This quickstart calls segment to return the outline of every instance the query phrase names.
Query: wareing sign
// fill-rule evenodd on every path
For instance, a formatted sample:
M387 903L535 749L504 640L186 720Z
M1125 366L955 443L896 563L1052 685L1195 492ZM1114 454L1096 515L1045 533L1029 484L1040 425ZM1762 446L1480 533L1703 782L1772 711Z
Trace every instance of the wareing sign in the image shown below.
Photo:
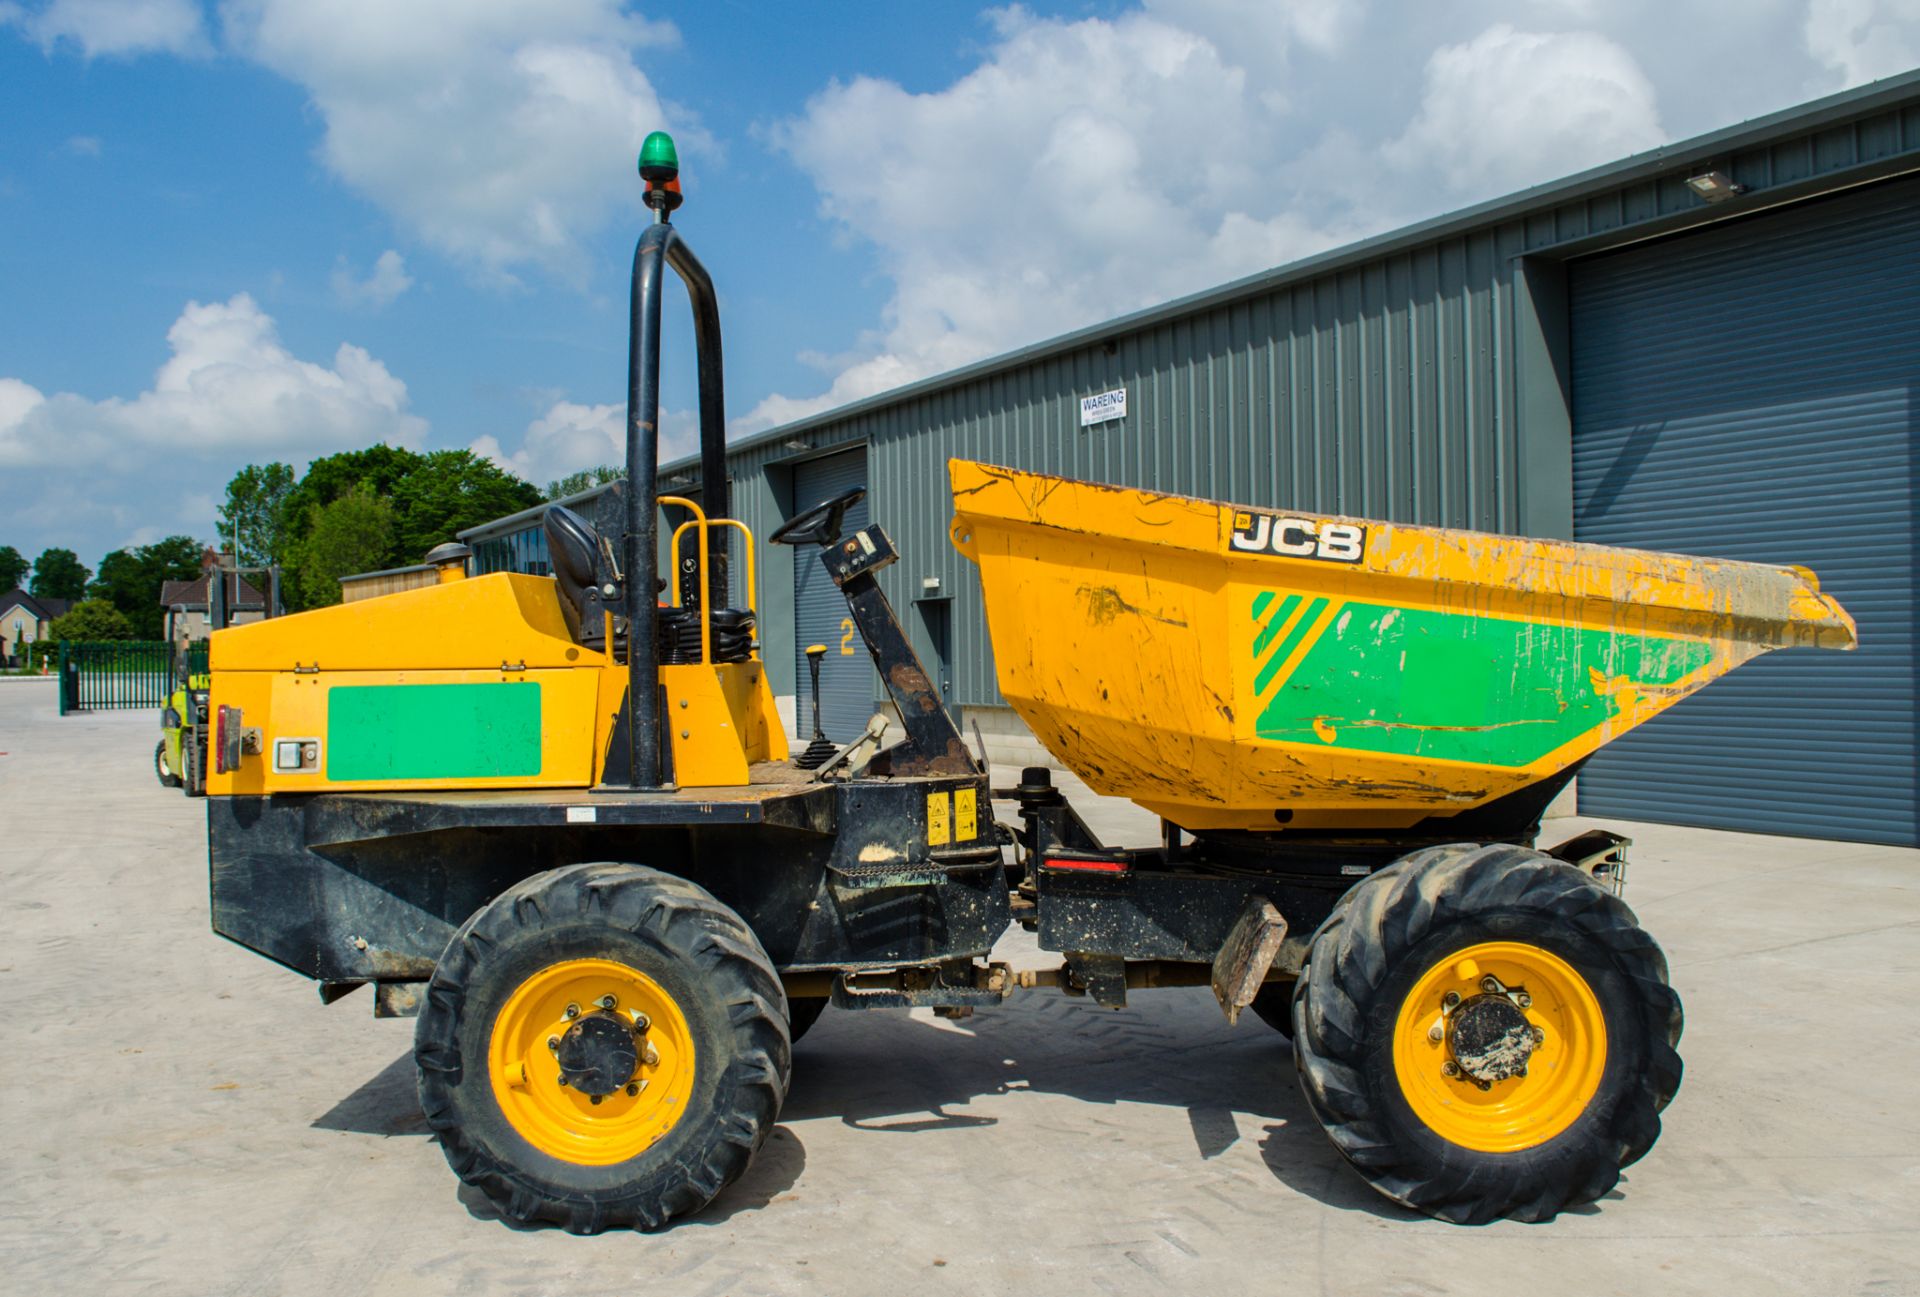
M1123 387L1080 399L1080 424L1083 428L1125 418L1127 414L1127 390Z

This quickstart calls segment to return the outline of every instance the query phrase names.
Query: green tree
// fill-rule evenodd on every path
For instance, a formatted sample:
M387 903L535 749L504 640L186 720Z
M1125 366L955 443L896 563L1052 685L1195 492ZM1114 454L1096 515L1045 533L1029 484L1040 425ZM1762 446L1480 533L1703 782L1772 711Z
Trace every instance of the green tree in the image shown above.
M30 570L30 564L18 550L10 545L0 546L0 593L10 590L20 585Z
M468 450L445 450L428 453L391 488L397 523L391 566L419 562L431 548L454 539L456 532L542 503L541 493L530 484Z
M79 560L73 550L61 548L48 548L33 562L31 592L35 597L77 601L84 597L86 585L91 573Z
M136 637L134 625L112 603L104 599L86 599L52 622L49 629L49 638L56 642L79 642L132 639Z
M582 470L549 482L544 492L545 500L551 502L624 477L624 469L614 465L602 465L589 470Z
M163 631L164 610L158 601L164 581L193 579L201 573L202 544L189 536L175 535L154 543L129 550L115 550L102 557L98 574L86 589L89 598L109 600L130 621L138 638L160 639Z
M292 467L286 463L272 462L265 465L248 464L228 482L225 504L219 509L221 539L232 545L242 566L259 566L286 561L290 497L297 483Z
M297 556L303 607L313 608L340 603L339 577L382 567L394 543L396 526L394 506L364 481L324 505L312 506Z

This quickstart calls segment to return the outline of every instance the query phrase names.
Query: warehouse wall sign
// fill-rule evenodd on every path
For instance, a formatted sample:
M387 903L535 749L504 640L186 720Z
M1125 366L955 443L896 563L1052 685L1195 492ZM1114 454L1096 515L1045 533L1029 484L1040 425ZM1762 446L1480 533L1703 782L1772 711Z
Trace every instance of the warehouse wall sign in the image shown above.
M1124 386L1095 395L1082 397L1080 401L1080 424L1083 428L1125 418L1127 413L1127 392Z

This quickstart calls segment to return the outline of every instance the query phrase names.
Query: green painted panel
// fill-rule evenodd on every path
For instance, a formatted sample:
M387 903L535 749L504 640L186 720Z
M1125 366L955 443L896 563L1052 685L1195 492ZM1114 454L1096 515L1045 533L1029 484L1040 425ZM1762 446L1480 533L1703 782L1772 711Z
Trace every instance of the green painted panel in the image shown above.
M1350 602L1263 707L1255 726L1261 738L1508 767L1524 766L1619 714L1613 691L1596 688L1594 676L1646 686L1670 685L1707 664L1712 647L1703 642Z
M337 686L329 691L326 776L336 781L518 777L538 776L542 765L540 685L536 682Z

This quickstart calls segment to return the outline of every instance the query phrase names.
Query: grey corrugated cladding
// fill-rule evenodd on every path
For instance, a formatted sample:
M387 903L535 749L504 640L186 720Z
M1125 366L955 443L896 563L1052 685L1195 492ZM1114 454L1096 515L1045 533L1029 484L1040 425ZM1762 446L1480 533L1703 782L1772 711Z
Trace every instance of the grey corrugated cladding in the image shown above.
M837 445L868 443L875 518L897 540L903 559L882 581L903 612L927 575L952 594L956 702L998 704L977 579L945 538L952 510L944 462L955 455L1093 479L1255 503L1510 532L1570 534L1571 473L1564 368L1564 259L1912 169L1920 152L1920 73L1913 73L1630 159L1051 341L747 439L729 451L737 513L763 538L792 506L787 465ZM791 591L773 563L761 598L770 674L779 692L792 692ZM1081 430L1077 398L1124 384L1130 394L1127 420ZM1685 177L1714 167L1751 189L1734 201L1709 206L1684 186ZM667 467L685 476L698 468L689 459Z

